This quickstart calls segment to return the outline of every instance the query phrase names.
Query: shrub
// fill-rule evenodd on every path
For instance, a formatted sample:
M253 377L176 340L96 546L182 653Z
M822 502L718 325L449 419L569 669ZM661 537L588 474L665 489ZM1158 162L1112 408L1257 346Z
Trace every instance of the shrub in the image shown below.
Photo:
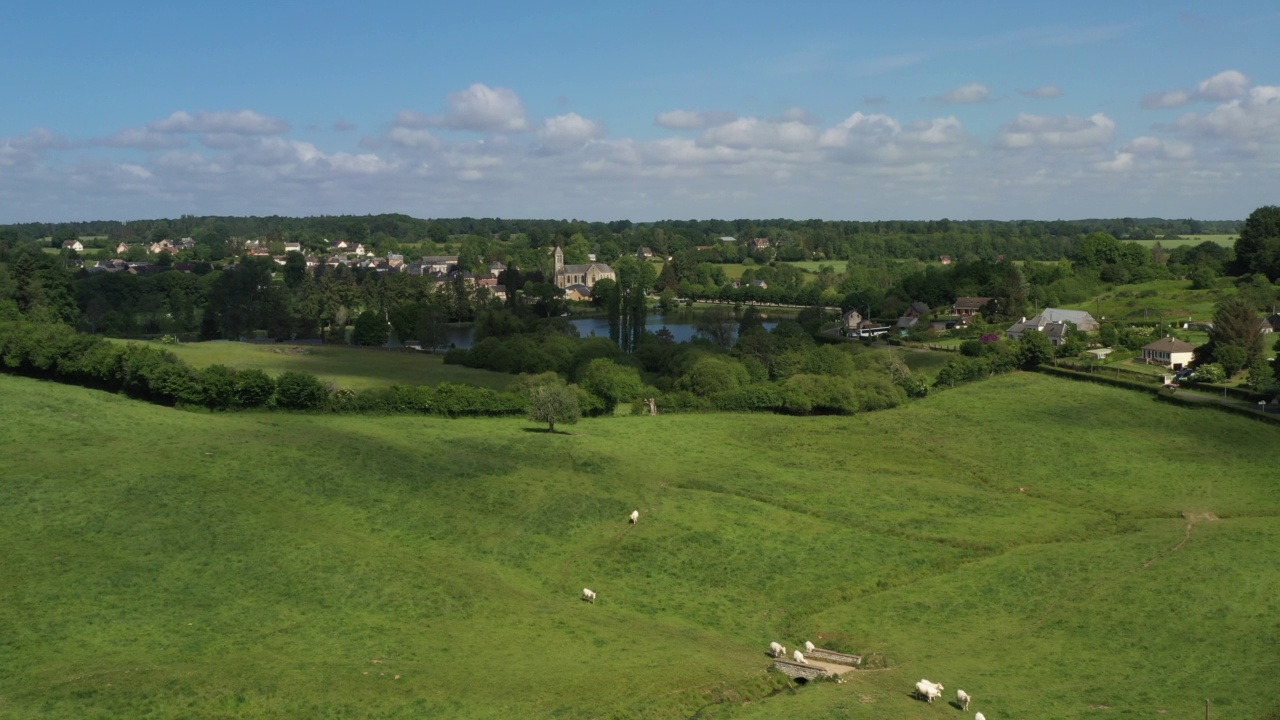
M252 408L265 406L270 402L276 390L276 381L261 370L256 369L240 370L236 378L236 394L237 404L241 407Z
M315 376L308 373L293 371L286 371L280 375L276 382L275 402L277 407L295 410L314 410L324 407L328 398L328 392L326 388Z
M204 404L211 409L228 409L238 404L237 383L238 379L236 371L220 364L216 364L204 369L199 374L199 378L204 390Z
M747 386L715 394L711 399L713 406L718 410L735 412L756 411L774 411L780 409L783 404L783 393L779 387L773 384L761 383Z
M1192 377L1198 382L1211 383L1219 383L1224 382L1227 378L1226 374L1222 365L1215 363L1209 363L1198 367Z

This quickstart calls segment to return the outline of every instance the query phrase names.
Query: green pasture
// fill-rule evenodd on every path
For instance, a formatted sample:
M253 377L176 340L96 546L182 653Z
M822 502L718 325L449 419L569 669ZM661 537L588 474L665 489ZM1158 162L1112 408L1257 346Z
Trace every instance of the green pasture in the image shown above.
M619 417L586 421L550 436L519 420L185 412L89 390L0 375L0 718L717 718L840 717L917 719L963 717L945 704L913 701L910 687L921 676L968 691L988 718L1197 717L1209 697L1218 717L1258 718L1280 708L1270 681L1280 667L1280 530L1273 426L1225 414L1161 404L1144 394L1029 374L1014 374L940 393L899 409L851 417L704 414ZM839 684L792 688L768 667L764 649L772 639L794 648L806 641L866 654L874 666ZM583 586L599 593L594 606L578 600Z
M192 366L198 368L219 364L240 369L259 369L274 375L290 370L309 372L338 387L356 389L392 385L435 385L444 382L468 384L503 390L515 376L454 365L444 365L442 354L327 345L295 345L272 343L247 343L232 341L211 341L170 345L153 342L144 344L172 352Z
M1205 290L1191 290L1189 280L1158 280L1143 283L1114 286L1095 297L1084 302L1064 305L1067 309L1088 310L1096 319L1123 322L1137 322L1150 321L1181 322L1189 320L1203 321L1212 319L1215 304L1224 298L1235 294L1235 288L1226 281L1217 287Z
M1129 240L1150 248L1158 242L1163 249L1170 249L1190 245L1199 245L1206 241L1227 247L1234 247L1235 242L1238 238L1238 234L1206 234L1202 235L1184 235L1177 239L1143 240Z

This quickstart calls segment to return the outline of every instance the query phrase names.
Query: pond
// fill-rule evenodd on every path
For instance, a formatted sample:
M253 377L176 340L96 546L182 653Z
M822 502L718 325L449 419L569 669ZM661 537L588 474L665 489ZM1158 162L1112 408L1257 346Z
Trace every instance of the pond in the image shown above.
M646 319L646 329L653 333L665 326L671 332L677 342L685 342L693 339L697 332L693 318L687 312L668 317L658 314L651 314ZM596 317L594 318L580 318L569 320L569 324L577 328L580 336L585 338L593 336L609 337L609 323L607 318ZM474 325L450 325L447 330L448 342L459 348L470 348L473 343ZM769 320L762 323L766 330L771 330L778 325L778 320Z

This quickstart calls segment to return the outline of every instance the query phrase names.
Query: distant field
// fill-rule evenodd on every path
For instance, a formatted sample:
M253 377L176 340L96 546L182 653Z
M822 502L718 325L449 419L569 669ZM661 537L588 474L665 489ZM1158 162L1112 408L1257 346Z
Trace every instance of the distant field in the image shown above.
M1064 305L1065 308L1087 310L1097 318L1119 321L1185 321L1189 319L1197 321L1212 319L1215 304L1221 299L1235 294L1235 288L1225 281L1220 287L1207 290L1190 290L1190 280L1161 280L1144 283L1118 286L1086 302Z
M1276 427L1220 413L1169 406L1127 391L1018 373L944 392L895 410L850 417L704 414L586 420L561 435L535 434L524 420L184 412L77 388L0 375L0 717L34 718L836 718L935 720L984 714L990 718L1198 717L1208 697L1216 718L1261 718L1280 708L1272 688L1280 642L1280 499L1274 483ZM862 653L887 668L855 673L844 683L787 689L763 653L771 639L793 648L805 640ZM976 696L969 714L911 699L912 683L923 676ZM577 599L583 586L600 593L594 606Z
M1164 249L1170 249L1186 245L1198 245L1207 241L1227 247L1233 247L1239 234L1212 234L1210 235L1186 235L1174 240L1135 240L1131 241L1150 247L1158 242Z
M420 353L334 346L242 343L230 341L212 341L172 345L145 343L154 347L171 351L194 367L200 368L220 364L241 369L260 369L274 375L287 370L307 371L339 387L358 389L396 384L436 385L442 382L462 383L497 389L504 389L514 379L513 375L444 364L442 354Z

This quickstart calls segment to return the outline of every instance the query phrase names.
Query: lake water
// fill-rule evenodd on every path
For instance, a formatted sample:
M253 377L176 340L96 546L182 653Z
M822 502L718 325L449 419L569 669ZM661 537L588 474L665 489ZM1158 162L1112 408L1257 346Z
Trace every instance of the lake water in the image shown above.
M649 315L646 320L646 329L653 333L665 326L671 332L677 342L685 342L693 339L697 332L693 321L684 315L667 318L661 315ZM571 320L569 324L577 328L580 335L585 338L593 336L609 337L609 323L607 318L580 318ZM474 326L470 325L449 326L447 333L449 342L459 348L470 348L473 343ZM762 325L770 331L777 325L778 321L766 321Z

